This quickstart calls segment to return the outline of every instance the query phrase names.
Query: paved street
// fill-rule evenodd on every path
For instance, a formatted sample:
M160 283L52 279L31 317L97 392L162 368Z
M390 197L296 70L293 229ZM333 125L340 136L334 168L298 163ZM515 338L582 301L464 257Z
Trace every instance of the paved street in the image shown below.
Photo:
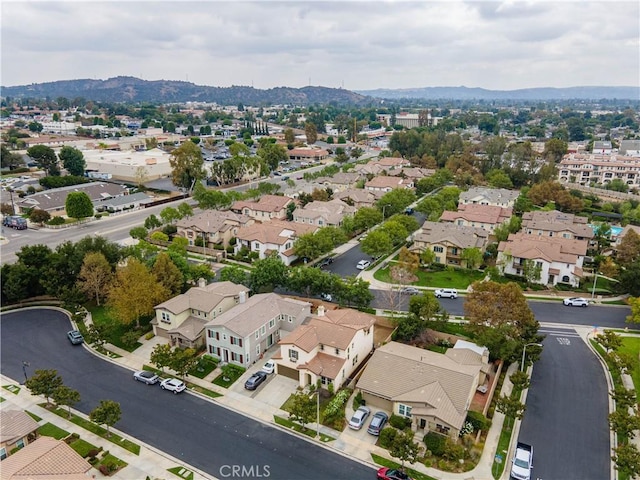
M527 408L520 430L519 441L530 444L534 447L533 478L544 480L600 480L610 478L610 449L608 420L608 387L604 371L600 363L573 328L552 328L546 327L541 330L546 336L542 357L535 365L526 402Z
M18 380L23 378L22 361L29 361L27 373L30 377L36 369L56 369L67 385L81 392L82 399L75 409L87 414L103 399L115 400L122 405L122 417L116 428L209 474L220 477L224 465L269 466L270 478L277 479L303 478L312 480L337 479L370 479L374 473L371 468L324 449L302 439L188 393L174 395L157 387L135 382L130 371L98 358L80 346L72 346L64 335L70 326L66 316L58 312L39 310L2 314L1 358L1 374Z

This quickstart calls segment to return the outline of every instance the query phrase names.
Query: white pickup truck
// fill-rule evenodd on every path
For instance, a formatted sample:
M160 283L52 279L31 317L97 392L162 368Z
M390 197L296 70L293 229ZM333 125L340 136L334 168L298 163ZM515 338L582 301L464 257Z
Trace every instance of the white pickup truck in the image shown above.
M512 461L511 477L518 480L530 480L531 476L533 453L533 446L519 442L516 444L516 449L514 457Z

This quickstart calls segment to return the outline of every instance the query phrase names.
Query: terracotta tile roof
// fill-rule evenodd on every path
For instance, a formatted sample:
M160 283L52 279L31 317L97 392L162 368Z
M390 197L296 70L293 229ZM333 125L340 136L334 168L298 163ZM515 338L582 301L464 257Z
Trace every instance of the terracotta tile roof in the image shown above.
M474 227L460 226L450 223L442 223L426 221L419 232L414 235L414 242L418 243L421 242L429 245L440 244L444 244L461 248L469 248L474 247L483 248L488 239L490 233L480 228Z
M539 230L545 232L560 232L567 231L572 233L576 236L590 239L595 236L592 228L587 225L588 218L556 211L537 211L535 212L527 212L523 214L523 218L522 227L523 231L532 231Z
M2 480L64 480L87 479L86 473L92 466L63 441L43 436L33 442L1 462Z
M324 377L335 380L346 361L345 358L338 357L319 352L308 362L297 367L298 370L308 370L317 375L321 375Z
M389 342L376 350L368 362L364 371L357 383L357 388L377 396L396 402L402 402L412 405L412 413L421 414L429 413L460 429L465 419L467 410L467 402L477 386L478 377L482 363L471 364L457 363L457 358L395 342Z
M405 188L410 181L398 177L388 176L377 176L365 183L365 188Z
M514 258L520 258L534 260L544 260L548 262L555 262L571 264L576 264L579 256L585 256L588 248L588 240L567 239L560 237L553 237L534 235L529 235L523 232L519 232L516 234L510 234L507 240L499 243L498 252L507 252Z
M449 211L444 211L439 221L448 222L454 222L460 218L469 222L475 222L493 225L498 225L510 219L514 210L510 207L505 208L498 206L475 204L460 204L457 212Z
M253 223L254 220L249 216L232 212L228 210L205 210L200 213L195 215L178 220L175 225L179 228L189 229L202 232L211 233L222 231L232 225L244 226L248 223Z
M251 241L257 241L263 244L272 244L283 245L289 241L294 240L304 234L315 232L319 227L315 225L304 224L279 220L274 220L261 224L255 224L240 228L237 234L238 240Z
M6 443L10 444L26 436L30 433L35 431L39 426L35 420L25 412L20 410L2 410L0 413L0 443Z
M314 201L310 202L303 207L295 210L293 214L296 222L301 221L298 219L311 219L315 221L320 218L324 220L325 225L339 225L346 215L352 215L358 210L354 207L350 206L340 199L332 199L334 200L324 202L322 201Z
M245 207L255 211L260 211L272 213L277 212L283 209L292 201L291 198L285 196L271 195L264 195L257 201L236 201L232 206L232 210L241 212Z

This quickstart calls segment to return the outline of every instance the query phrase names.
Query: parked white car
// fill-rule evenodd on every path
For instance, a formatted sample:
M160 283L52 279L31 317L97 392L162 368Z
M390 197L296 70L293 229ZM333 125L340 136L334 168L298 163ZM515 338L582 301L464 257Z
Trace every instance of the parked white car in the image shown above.
M185 383L178 379L174 378L164 379L160 384L161 388L165 390L172 391L175 395L187 389Z
M362 261L359 261L356 267L356 268L360 270L364 270L370 266L370 261L364 260L360 260Z
M574 297L570 298L567 298L563 300L563 305L568 306L587 307L589 304L589 300L585 298L579 297Z
M454 299L457 298L458 294L457 290L455 289L436 289L434 293L437 298L450 298Z
M370 409L365 406L360 406L354 413L349 422L349 428L356 430L360 430L365 423L367 419L370 414Z
M268 360L262 368L262 371L267 372L265 373L270 374L274 373L275 369L275 362L271 360Z

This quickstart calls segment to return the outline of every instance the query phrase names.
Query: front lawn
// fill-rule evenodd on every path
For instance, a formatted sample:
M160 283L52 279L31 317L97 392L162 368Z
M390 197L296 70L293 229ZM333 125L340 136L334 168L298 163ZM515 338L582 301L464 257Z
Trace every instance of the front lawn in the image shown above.
M229 388L236 380L238 380L246 370L245 368L231 364L227 364L225 367L225 371L219 375L214 379L212 383L225 388Z
M51 423L46 423L38 428L37 431L39 435L44 436L52 437L59 440L67 437L70 433L55 425Z
M122 341L122 336L127 332L135 329L135 322L127 326L112 316L112 312L104 306L86 305L87 310L91 312L93 322L96 326L100 325L104 325L109 328L107 337L107 342L118 347L132 352L142 344L137 343L131 347L125 345ZM141 328L140 335L150 330L149 325L151 318L140 319Z
M485 277L485 273L480 271L464 269L447 268L443 270L431 271L419 270L415 273L419 280L411 285L418 286L455 288L462 290L466 290L473 282L481 280ZM395 283L391 278L389 271L389 265L374 272L374 276L377 280L389 283Z
M630 372L634 385L636 391L640 391L640 362L639 358L640 352L640 337L621 337L622 341L622 345L619 347L618 352L628 354L633 360L633 366Z
M199 357L197 365L193 369L189 371L189 375L202 379L212 372L217 366L219 362L218 360L208 355L203 355Z

